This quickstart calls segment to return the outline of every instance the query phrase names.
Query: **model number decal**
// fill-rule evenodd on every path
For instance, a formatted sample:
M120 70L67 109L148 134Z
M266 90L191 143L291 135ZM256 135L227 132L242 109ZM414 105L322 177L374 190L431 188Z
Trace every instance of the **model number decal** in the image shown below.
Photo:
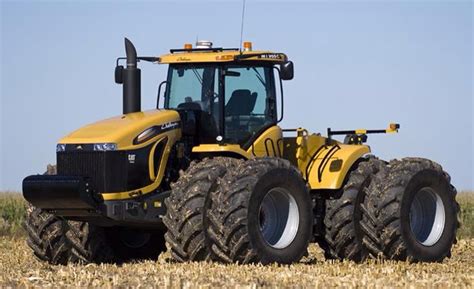
M274 54L266 53L268 54L263 54L259 55L258 59L259 58L264 59L283 59L284 57L282 55L278 54Z

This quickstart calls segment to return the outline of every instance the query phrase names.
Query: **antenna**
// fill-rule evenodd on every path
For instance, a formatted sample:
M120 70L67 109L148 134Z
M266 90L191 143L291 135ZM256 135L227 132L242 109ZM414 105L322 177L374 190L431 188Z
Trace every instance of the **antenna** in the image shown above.
M241 28L240 41L239 45L240 49L240 52L242 52L242 42L243 38L244 22L245 10L245 6L246 0L243 0L242 12L241 23Z

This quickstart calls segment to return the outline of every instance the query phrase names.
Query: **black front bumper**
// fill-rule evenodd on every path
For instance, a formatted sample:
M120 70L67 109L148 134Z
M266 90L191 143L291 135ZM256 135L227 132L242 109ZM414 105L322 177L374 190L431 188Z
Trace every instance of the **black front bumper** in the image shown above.
M23 195L26 200L36 207L48 210L76 210L95 211L98 205L98 201L94 199L89 191L89 184L81 177L50 175L34 175L25 178L23 181Z
M23 195L26 200L34 206L45 210L55 215L68 219L93 222L102 225L127 225L144 227L145 226L162 226L161 216L166 213L166 209L164 205L164 199L169 196L169 192L158 192L153 194L149 194L133 199L110 201L103 201L101 195L94 192L85 178L73 176L47 175L35 175L24 178L23 182Z

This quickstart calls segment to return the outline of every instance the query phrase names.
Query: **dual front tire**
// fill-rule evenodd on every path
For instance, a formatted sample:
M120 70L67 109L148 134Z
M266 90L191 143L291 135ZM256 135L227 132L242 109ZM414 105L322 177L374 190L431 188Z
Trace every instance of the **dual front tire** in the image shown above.
M312 203L306 184L299 173L288 161L274 158L262 158L246 161L220 157L213 159L205 159L198 163L193 163L173 187L172 194L166 201L168 211L163 220L168 229L166 240L173 259L180 262L210 260L228 263L291 263L297 261L305 254L308 244L312 237Z
M207 231L208 246L215 260L230 263L290 263L298 261L307 251L308 244L312 238L312 226L313 222L312 203L308 189L300 174L288 161L274 158L262 158L247 161L222 179L216 191L211 194L212 202L208 212L209 224Z
M207 158L199 162L193 162L188 168L180 177L176 183L172 184L172 191L170 196L165 201L167 212L162 221L168 229L165 235L166 242L172 257L175 261L181 262L192 261L204 261L210 259L210 253L208 249L205 236L206 232L205 229L208 225L208 221L206 213L210 206L211 200L209 194L217 188L219 179L223 177L228 171L234 169L241 161L233 158L216 157L218 158Z

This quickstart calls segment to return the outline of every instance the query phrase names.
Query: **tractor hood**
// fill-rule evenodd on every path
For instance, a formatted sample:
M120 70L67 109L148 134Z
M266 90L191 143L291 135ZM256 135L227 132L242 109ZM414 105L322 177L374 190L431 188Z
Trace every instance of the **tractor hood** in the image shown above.
M149 111L131 113L110 118L87 125L71 133L58 142L62 144L81 144L104 143L116 143L119 150L126 149L131 149L137 147L133 143L135 138L140 134L149 128L154 127L163 132L174 132L178 138L181 133L179 124L180 118L178 112L171 110L151 110Z

